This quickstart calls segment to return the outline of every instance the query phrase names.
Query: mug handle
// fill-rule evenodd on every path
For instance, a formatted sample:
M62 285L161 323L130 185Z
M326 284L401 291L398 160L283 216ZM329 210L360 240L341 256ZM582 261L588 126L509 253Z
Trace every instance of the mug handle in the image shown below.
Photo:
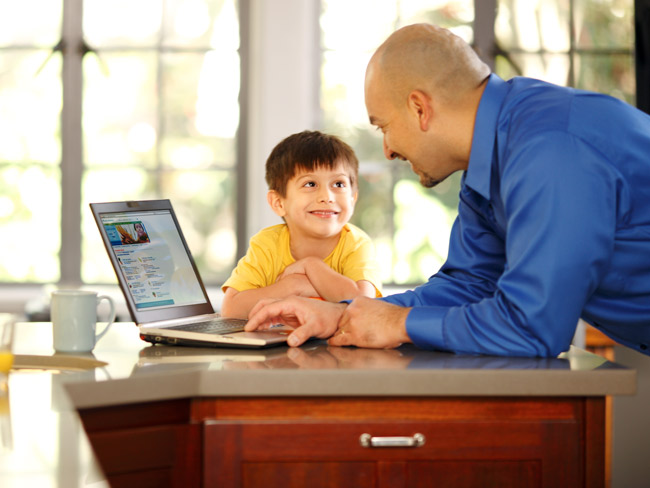
M107 332L110 326L114 323L116 316L116 311L114 302L110 296L104 295L99 295L97 298L97 304L98 306L102 299L106 299L109 303L110 309L110 317L103 331L96 335L96 341L102 338Z

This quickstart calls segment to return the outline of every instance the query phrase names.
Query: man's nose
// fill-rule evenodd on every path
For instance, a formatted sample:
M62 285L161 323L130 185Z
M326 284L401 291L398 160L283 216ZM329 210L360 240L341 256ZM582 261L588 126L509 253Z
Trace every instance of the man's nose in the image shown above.
M383 148L386 159L390 160L394 160L397 156L395 152L390 149L387 143L385 137L383 140Z

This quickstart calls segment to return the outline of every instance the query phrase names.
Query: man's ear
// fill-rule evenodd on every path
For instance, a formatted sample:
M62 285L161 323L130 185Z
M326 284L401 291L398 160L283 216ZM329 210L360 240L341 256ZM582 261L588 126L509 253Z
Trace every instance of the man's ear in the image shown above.
M409 110L417 117L419 126L422 131L427 131L433 116L433 104L430 96L420 90L414 90L408 95L408 99L407 101Z
M284 217L286 213L283 203L283 199L277 191L273 190L269 190L267 194L267 201L274 212L280 217Z

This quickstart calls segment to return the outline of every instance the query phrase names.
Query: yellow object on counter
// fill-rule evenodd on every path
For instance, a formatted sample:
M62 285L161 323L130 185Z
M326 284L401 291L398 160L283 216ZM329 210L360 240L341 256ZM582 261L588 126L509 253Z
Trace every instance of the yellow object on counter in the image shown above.
M14 360L13 354L9 351L0 351L0 373L7 373L11 370L13 363L13 358Z

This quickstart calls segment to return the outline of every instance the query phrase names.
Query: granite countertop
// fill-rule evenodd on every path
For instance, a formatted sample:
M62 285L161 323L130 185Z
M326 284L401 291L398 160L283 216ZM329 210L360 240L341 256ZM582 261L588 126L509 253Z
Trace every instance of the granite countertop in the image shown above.
M368 350L353 348L331 348L321 341L310 342L298 349L290 349L284 346L263 350L249 350L153 346L141 341L134 323L115 323L90 355L76 357L56 355L52 349L52 332L50 323L22 323L17 325L15 346L16 364L25 367L11 371L8 380L9 412L0 412L0 486L66 486L106 486L75 409L168 399L206 396L393 396L594 396L635 394L636 372L575 348L557 358L541 359L465 356L425 351L406 345L396 350ZM60 363L63 369L44 369L53 361Z

